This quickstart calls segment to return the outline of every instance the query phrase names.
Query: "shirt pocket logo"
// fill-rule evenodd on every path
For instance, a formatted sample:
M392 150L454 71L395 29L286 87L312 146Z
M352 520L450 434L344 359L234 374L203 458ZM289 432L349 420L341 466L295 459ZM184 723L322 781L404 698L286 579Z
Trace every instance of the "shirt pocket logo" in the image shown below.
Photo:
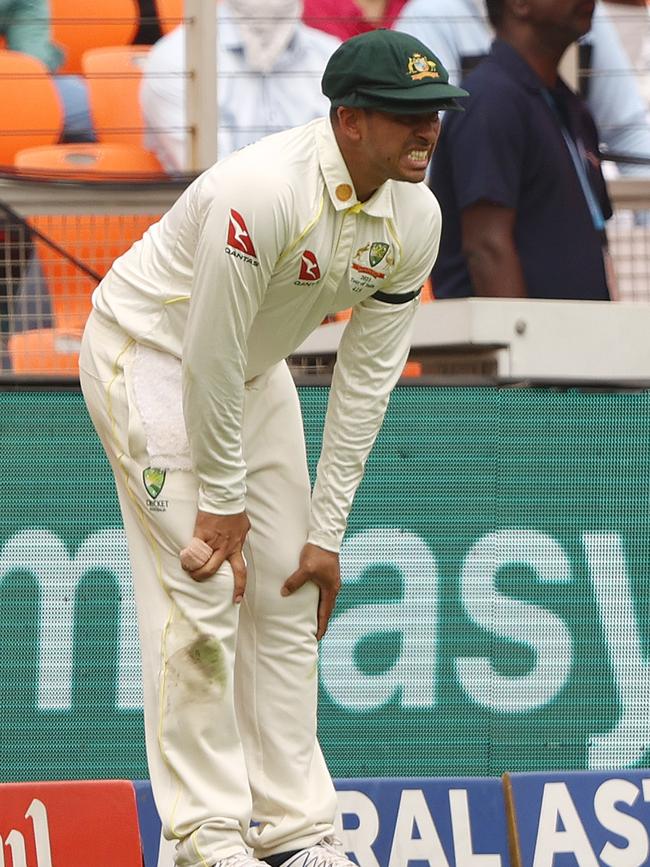
M375 287L379 280L384 280L394 264L394 257L389 243L376 241L365 245L357 250L352 260L351 265L352 272L350 276L350 284L353 291L360 292ZM381 265L382 269L377 268Z

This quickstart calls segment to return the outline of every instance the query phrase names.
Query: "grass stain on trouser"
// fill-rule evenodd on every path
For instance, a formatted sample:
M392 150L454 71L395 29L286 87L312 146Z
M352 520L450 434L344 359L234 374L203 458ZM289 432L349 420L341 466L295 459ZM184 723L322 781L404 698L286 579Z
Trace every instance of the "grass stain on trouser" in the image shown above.
M221 644L217 639L206 636L199 636L188 649L188 656L202 676L212 685L218 685L223 691L227 681L227 673L223 650Z
M212 635L196 634L188 644L187 640L169 657L167 665L167 711L177 712L188 702L211 702L221 700L225 694L230 676L225 651L220 641Z

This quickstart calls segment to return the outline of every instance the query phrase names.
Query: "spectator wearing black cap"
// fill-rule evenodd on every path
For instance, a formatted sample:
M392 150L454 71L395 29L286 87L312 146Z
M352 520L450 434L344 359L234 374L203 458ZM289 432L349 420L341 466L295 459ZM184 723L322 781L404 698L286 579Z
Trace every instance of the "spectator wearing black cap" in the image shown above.
M585 103L558 76L558 65L566 48L589 29L594 8L593 0L487 0L488 12L497 35L490 54L463 82L471 93L465 114L445 118L442 143L433 164L431 182L446 218L439 258L433 273L435 295L444 298L470 295L609 300L605 223L612 213L598 159L598 135Z
M404 367L420 290L434 262L440 233L440 207L423 181L439 132L438 112L467 94L448 83L446 71L427 47L411 36L381 29L348 40L331 55L322 82L332 115L266 138L231 155L202 174L133 249L117 260L95 293L80 357L80 379L89 410L114 467L129 547L140 624L149 769L166 836L176 839L177 867L263 867L246 849L273 867L354 867L334 838L335 792L316 737L318 639L324 635L340 585L338 553L352 501L394 385ZM316 484L311 494L298 399L285 360L329 313L354 307L342 339L332 383Z

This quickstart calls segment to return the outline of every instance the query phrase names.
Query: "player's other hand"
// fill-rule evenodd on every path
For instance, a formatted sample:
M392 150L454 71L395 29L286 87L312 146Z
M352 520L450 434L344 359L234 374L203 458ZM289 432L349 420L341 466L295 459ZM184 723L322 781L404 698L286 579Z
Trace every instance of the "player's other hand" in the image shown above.
M200 582L215 574L227 559L230 563L234 576L234 588L233 601L238 604L242 600L246 584L246 566L242 552L243 545L250 527L250 522L245 512L229 515L216 515L198 510L193 535L204 541L213 549L213 553L201 567L189 573L193 579Z
M283 596L289 595L301 587L308 581L312 581L319 587L319 600L317 622L317 639L320 640L324 635L341 585L339 561L338 554L308 543L302 549L298 568L285 582L281 592Z

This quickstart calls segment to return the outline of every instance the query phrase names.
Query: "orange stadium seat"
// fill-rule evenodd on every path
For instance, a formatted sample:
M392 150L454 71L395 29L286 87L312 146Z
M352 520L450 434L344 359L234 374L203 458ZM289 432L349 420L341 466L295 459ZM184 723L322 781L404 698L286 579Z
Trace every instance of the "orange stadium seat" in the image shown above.
M50 10L53 41L61 45L65 51L66 58L59 72L77 74L82 72L81 61L83 54L87 49L115 45L127 45L132 43L138 29L140 17L138 0L56 0L50 0Z
M34 146L53 144L59 140L63 125L63 108L56 88L45 65L38 59L20 52L0 50L0 80L2 89L3 103L0 115L0 165L12 165L17 151Z
M155 4L158 20L163 34L168 33L180 24L184 17L184 4L183 0L155 0Z
M114 260L131 246L160 216L149 214L111 215L76 215L34 216L28 222L39 234L34 237L34 242L49 294L56 328L72 334L81 332L91 308L91 295L100 279L105 275ZM57 250L48 242L52 242L64 252Z
M38 329L14 334L9 338L8 346L13 372L19 374L62 376L77 375L80 343L80 334L72 334L56 329Z
M34 216L28 222L39 234L35 235L34 242L50 295L55 327L74 333L81 331L91 308L90 295L116 257L127 250L159 216L150 214L108 215L75 215L65 216ZM67 145L26 149L16 154L15 165L26 174L55 176L67 179L102 180L123 180L162 171L157 159L147 151L133 145L113 144Z
M143 146L143 136L145 125L139 101L139 93L143 62L150 50L150 46L114 46L87 50L82 56L82 68L88 87L91 111L94 127L100 142L115 142Z
M407 360L403 369L401 376L407 378L418 377L422 375L422 366L421 362L409 360Z
M111 180L128 179L136 175L146 176L165 174L156 156L150 151L138 146L118 143L99 143L97 144L74 144L27 148L17 152L14 160L15 166L30 173L58 175L67 179L100 180Z

